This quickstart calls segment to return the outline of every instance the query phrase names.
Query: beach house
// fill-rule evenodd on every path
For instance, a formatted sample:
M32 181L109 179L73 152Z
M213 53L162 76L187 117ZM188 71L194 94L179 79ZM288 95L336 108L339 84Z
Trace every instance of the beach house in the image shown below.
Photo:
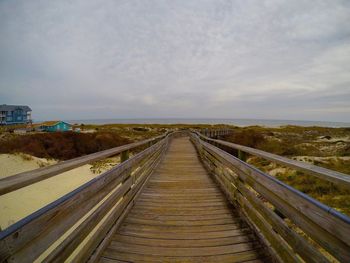
M32 110L29 106L21 105L9 105L4 104L0 105L0 125L22 124L30 123L32 122L31 118L31 114Z
M46 121L48 122L44 122L38 125L38 130L42 131L51 132L63 132L72 130L72 125L68 123L61 121Z

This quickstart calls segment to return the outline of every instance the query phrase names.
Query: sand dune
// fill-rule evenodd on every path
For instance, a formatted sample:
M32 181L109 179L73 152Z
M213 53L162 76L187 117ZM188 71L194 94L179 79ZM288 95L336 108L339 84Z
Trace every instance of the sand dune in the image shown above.
M105 171L102 170L95 174L91 170L92 165L88 164L56 176L7 194L0 196L0 227L3 229L23 218L76 188ZM25 160L20 156L18 155L0 154L0 179L18 173L34 169L39 168L42 163L51 164L55 162L33 157L31 160Z

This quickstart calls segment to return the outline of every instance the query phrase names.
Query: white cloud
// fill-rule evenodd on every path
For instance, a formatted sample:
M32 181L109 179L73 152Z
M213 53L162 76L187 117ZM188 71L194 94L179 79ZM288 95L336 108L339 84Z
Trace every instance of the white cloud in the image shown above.
M328 109L327 117L333 120L350 121L348 108L343 105L345 98L349 98L350 32L350 1L252 1L140 1L96 1L92 0L68 1L23 1L4 1L0 3L0 96L2 103L21 103L30 104L34 110L34 116L44 118L137 117L235 117L301 119L323 119L326 115L320 109ZM69 107L79 109L71 117ZM299 110L291 111L296 103ZM344 109L342 115L337 109Z

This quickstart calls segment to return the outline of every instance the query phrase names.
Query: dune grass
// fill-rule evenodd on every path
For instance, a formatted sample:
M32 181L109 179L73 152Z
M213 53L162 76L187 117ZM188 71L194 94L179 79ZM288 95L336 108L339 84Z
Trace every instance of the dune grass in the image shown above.
M236 128L232 135L224 136L220 139L255 148L294 159L306 161L313 164L350 175L350 128L344 128L303 127L293 126L287 126L279 128L268 128L253 126L254 127ZM326 204L350 216L350 191L343 188L332 183L304 173L277 164L261 158L251 156L248 160L249 163L261 170L274 176L280 180Z

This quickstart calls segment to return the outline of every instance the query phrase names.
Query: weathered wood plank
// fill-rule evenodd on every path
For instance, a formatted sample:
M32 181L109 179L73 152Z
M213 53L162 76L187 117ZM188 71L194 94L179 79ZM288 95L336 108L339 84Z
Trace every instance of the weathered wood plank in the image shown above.
M236 193L237 200L243 210L247 214L247 218L251 221L252 224L256 226L258 232L259 230L273 247L277 251L278 255L282 258L284 262L289 262L293 263L296 262L302 262L290 248L287 244L279 235L275 233L273 229L268 223L252 206L240 193Z
M234 222L230 224L217 225L205 226L183 226L174 228L173 226L148 225L136 224L127 223L125 222L120 228L121 230L124 229L130 230L136 232L142 232L149 233L147 232L160 233L197 233L210 232L225 231L238 229L248 227L242 223L244 222Z
M75 249L85 238L98 223L112 207L118 200L121 197L129 190L133 180L129 177L117 191L116 191L92 214L82 223L67 237L45 258L44 262L62 262L67 259L70 255Z
M110 244L109 249L114 249L121 252L134 253L147 255L170 256L176 256L178 255L191 257L202 256L209 256L227 254L232 253L236 253L253 250L254 248L258 248L259 244L255 242L242 243L238 244L220 246L208 247L186 247L176 248L163 247L159 250L159 246L147 246L121 242L114 241Z
M200 240L218 238L216 239L223 238L231 238L231 241L234 242L236 236L245 236L249 235L253 232L246 226L246 228L241 228L230 230L220 231L204 232L196 233L195 236L192 232L190 233L182 232L176 233L164 231L160 232L153 232L145 231L139 232L129 229L122 229L118 231L118 234L125 236L128 236L144 238L165 239L174 240L172 239L183 240Z
M163 236L161 239L157 238L147 237L140 237L125 235L118 234L114 236L114 240L125 243L131 243L141 245L150 246L167 247L175 248L192 247L202 247L223 246L250 242L256 240L255 236L251 234L245 234L236 236L222 237L217 238L213 237L207 238L209 237L203 237L202 239L196 238L198 239L178 239L172 238L166 239L165 240ZM113 247L113 241L110 246Z
M314 247L306 240L300 235L299 235L289 227L286 224L279 216L270 209L265 206L260 199L259 199L245 187L242 183L238 182L238 189L250 203L253 207L259 211L266 221L268 221L275 231L279 233L294 250L297 253L304 259L308 262L320 263L323 262L330 262L326 257L319 252L319 250Z
M236 253L231 253L223 255L208 256L188 257L177 255L176 257L172 257L158 256L128 253L123 252L116 250L111 249L107 249L105 254L104 254L103 258L122 260L128 262L172 262L176 263L191 262L195 263L212 262L228 263L237 262L243 262L260 258L266 256L265 252L261 249L257 248L258 249Z

